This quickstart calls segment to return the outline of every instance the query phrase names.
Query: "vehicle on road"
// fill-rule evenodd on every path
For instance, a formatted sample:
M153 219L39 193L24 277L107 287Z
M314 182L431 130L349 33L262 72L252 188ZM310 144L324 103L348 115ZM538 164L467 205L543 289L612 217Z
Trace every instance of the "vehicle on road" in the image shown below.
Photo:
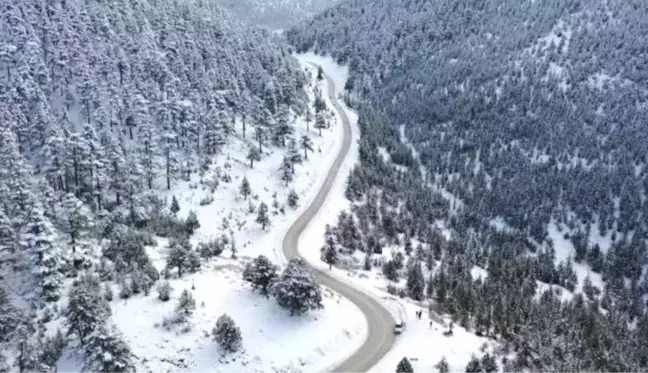
M405 325L405 323L403 322L399 322L394 325L394 334L400 334L404 331Z

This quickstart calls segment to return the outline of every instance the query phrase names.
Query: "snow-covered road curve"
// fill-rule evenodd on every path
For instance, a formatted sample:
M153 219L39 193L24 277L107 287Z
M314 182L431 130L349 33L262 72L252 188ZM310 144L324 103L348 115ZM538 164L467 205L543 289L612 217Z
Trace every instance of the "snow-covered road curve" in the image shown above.
M362 291L335 278L327 272L313 267L312 270L316 272L322 284L334 290L355 304L363 312L368 324L368 333L366 339L360 348L333 370L337 372L366 372L378 362L391 348L394 342L393 328L394 322L390 312L376 300ZM298 248L298 240L301 234L323 205L351 146L352 139L350 122L345 110L337 100L334 81L325 72L324 76L327 82L330 99L342 122L344 134L341 148L329 170L319 191L308 207L295 221L287 231L282 244L282 249L285 257L289 259L299 255Z

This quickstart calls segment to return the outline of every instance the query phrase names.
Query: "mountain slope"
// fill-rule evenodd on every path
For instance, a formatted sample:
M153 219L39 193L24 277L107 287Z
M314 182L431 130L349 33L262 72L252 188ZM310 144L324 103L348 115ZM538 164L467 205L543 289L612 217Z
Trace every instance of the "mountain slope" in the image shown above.
M120 279L125 288L149 289L161 276L144 248L153 244L152 235L185 239L197 230L196 214L179 215L159 191L175 189L179 182L216 171L221 178L209 181L211 193L229 177L215 166L233 135L243 137L245 163L258 161L269 155L271 146L292 157L282 163L284 185L289 183L291 169L302 154L294 127L295 117L309 111L305 89L306 77L284 43L265 31L251 28L231 19L212 0L182 1L151 0L131 1L0 1L0 119L0 307L4 316L0 318L0 368L4 369L5 352L17 352L11 363L23 370L51 370L68 339L55 335L66 315L75 321L74 306L92 309L82 316L104 323L110 307L103 303L103 282ZM81 322L71 322L72 333L84 344L127 350L111 326L96 330L93 341ZM184 258L196 264L197 252L190 244ZM76 297L69 298L71 288Z
M330 9L285 34L298 51L314 50L349 65L348 100L360 107L361 163L349 177L347 196L354 204L327 236L356 268L380 265L394 292L429 301L434 309L450 314L463 325L482 335L504 339L515 346L515 359L501 362L510 370L608 370L645 369L646 350L638 342L647 330L644 299L648 282L645 272L647 214L646 132L641 118L646 115L645 39L641 37L648 27L648 9L643 2L605 1L497 1L353 0ZM424 264L425 294L415 291L421 276L413 269ZM405 276L408 280L401 290L392 284ZM559 324L578 332L563 335ZM486 269L486 276L474 276Z

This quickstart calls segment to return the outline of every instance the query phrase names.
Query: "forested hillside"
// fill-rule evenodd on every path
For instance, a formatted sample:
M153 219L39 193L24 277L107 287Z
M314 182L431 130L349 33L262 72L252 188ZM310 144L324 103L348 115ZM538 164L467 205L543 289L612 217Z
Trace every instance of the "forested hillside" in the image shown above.
M220 0L224 8L228 9L238 16L240 19L250 23L264 26L274 30L281 30L299 23L315 15L328 7L333 5L340 0Z
M66 343L62 335L44 332L55 330L49 322L59 316L58 300L70 295L66 312L70 332L79 337L83 346L89 346L88 370L126 371L132 369L129 350L109 326L96 327L111 314L99 287L102 281L128 278L134 289L147 292L159 276L143 248L151 243L150 234L189 237L199 226L194 212L180 220L174 205L169 209L158 191L172 189L178 181L208 170L235 129L248 127L248 136L257 146L250 149L252 163L262 158L267 145L285 146L292 130L290 114L303 112L306 98L302 88L307 79L285 45L266 32L244 26L223 13L213 0L166 1L2 0L0 10L0 247L0 371L5 371L5 354L14 355L13 368L22 371L52 370ZM105 361L101 349L119 354L125 361ZM181 258L195 268L197 254ZM77 274L87 269L92 273L78 278ZM147 229L147 235L132 229ZM301 152L292 142L293 153ZM74 277L73 291L67 291ZM38 325L31 321L38 315Z
M370 258L388 249L396 256L383 264L384 275L394 281L405 274L408 287L401 293L417 299L430 298L442 310L476 333L499 339L515 357L502 360L505 369L543 371L603 370L620 371L648 369L648 351L643 342L648 334L645 297L648 287L645 267L648 206L645 193L648 183L645 115L648 102L646 62L648 4L640 1L558 0L539 1L495 0L353 0L329 10L285 34L298 51L314 50L349 65L348 97L361 111L360 165L349 176L347 196L353 203L352 211L341 215L337 227L332 227L327 245L343 253L366 252L365 269L377 263ZM416 285L423 280L425 293Z

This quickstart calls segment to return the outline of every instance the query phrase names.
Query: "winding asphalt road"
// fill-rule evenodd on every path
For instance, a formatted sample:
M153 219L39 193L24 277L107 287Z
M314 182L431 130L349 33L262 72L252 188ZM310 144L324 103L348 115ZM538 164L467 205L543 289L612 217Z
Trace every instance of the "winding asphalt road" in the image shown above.
M351 286L333 277L326 271L311 267L316 272L321 283L342 295L355 304L364 314L368 324L368 333L367 338L361 347L351 356L334 369L335 372L366 372L378 362L390 349L394 342L393 326L394 321L389 311L373 298ZM298 256L298 239L302 232L322 206L328 195L330 190L351 145L351 126L345 111L339 103L336 96L334 83L328 75L324 74L329 90L329 96L342 121L344 134L342 146L333 163L320 190L311 204L297 219L289 229L283 240L282 249L287 259Z

